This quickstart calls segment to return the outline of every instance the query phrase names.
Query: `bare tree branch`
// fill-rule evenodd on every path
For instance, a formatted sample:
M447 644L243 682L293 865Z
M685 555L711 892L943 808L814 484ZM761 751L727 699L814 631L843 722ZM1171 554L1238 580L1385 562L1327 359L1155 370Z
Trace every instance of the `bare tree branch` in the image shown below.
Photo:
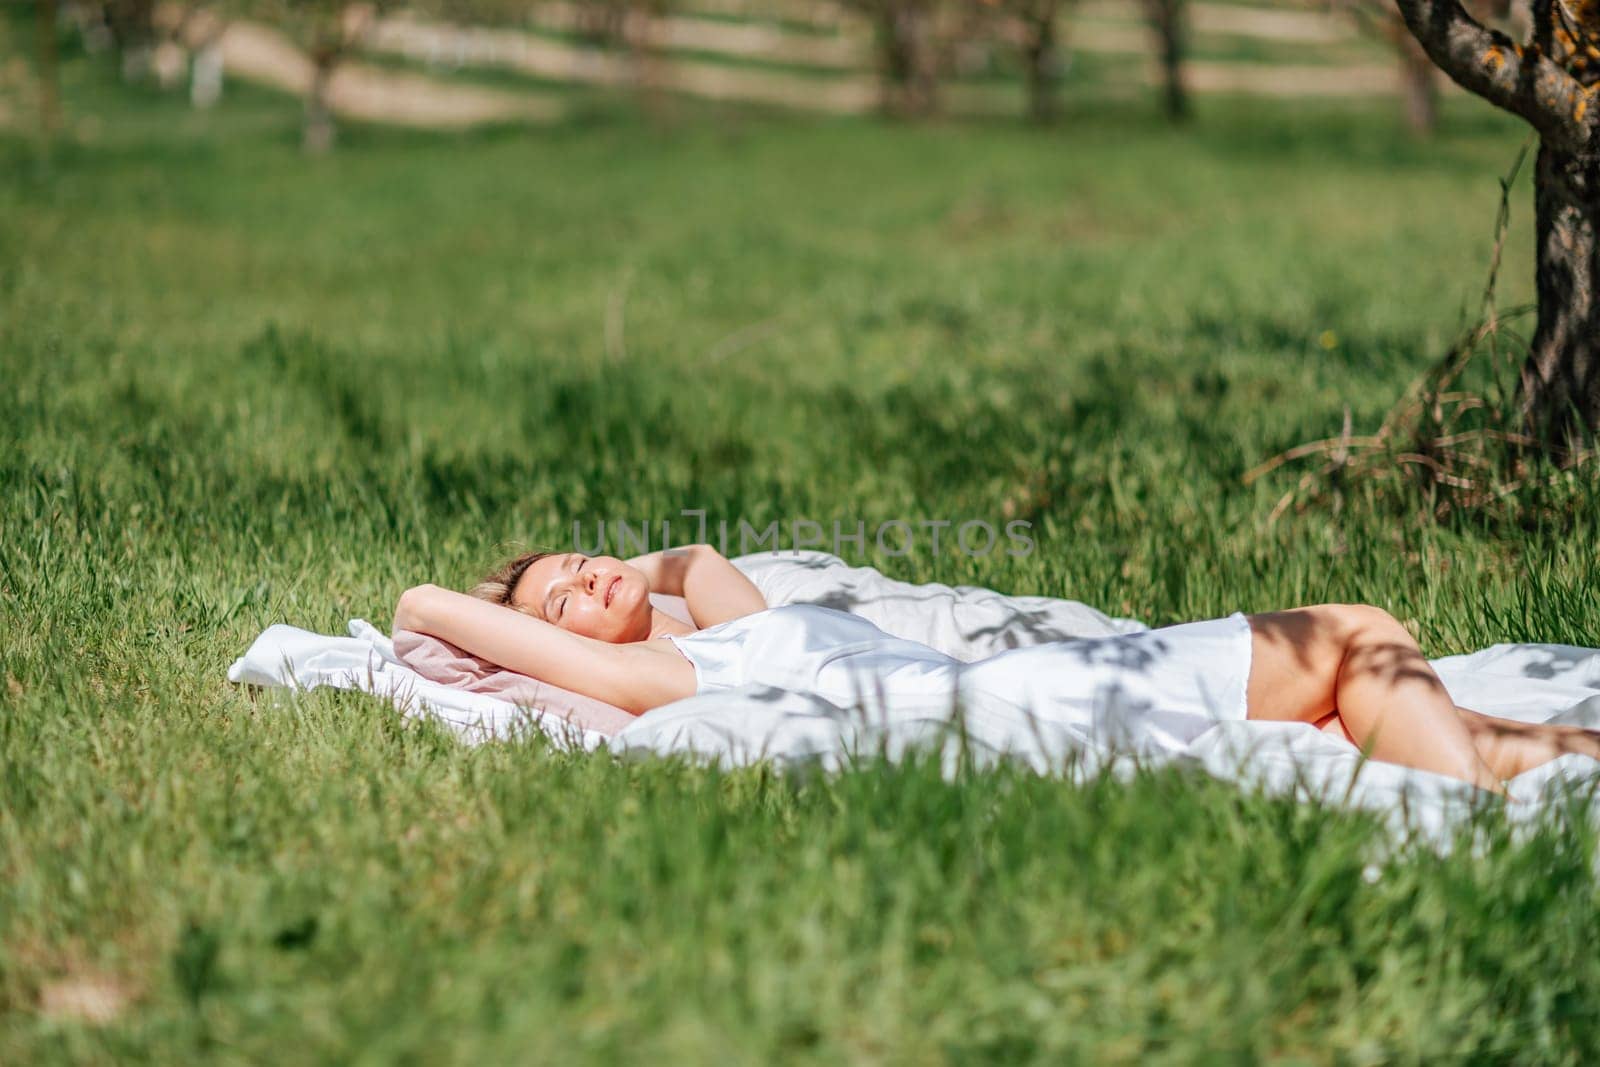
M1461 86L1533 124L1547 144L1572 154L1587 155L1592 149L1600 107L1592 107L1595 94L1538 44L1520 45L1504 34L1486 27L1470 17L1457 0L1395 0L1404 21L1434 62Z

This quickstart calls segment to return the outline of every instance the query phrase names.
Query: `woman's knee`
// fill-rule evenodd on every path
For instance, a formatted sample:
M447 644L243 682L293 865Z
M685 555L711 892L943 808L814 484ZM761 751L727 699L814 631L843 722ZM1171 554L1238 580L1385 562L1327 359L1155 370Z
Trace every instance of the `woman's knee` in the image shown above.
M1335 610L1341 632L1336 686L1350 680L1383 679L1387 684L1420 683L1442 691L1442 686L1415 637L1406 626L1384 609L1368 605L1329 605Z

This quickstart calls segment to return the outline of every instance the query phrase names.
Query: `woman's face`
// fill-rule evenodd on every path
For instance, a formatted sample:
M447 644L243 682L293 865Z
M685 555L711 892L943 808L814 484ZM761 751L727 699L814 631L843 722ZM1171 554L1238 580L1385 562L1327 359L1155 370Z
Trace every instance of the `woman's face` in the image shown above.
M553 554L533 562L524 572L511 595L513 605L559 627L586 637L617 643L648 639L652 620L649 584L641 572L615 557L603 556L589 557L573 552Z

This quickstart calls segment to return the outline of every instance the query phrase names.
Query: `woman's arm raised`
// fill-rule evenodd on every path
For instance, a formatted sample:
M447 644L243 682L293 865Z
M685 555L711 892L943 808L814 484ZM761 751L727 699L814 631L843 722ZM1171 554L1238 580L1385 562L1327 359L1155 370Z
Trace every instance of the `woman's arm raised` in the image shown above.
M693 668L684 657L661 641L614 644L576 634L517 611L437 586L425 585L408 589L400 598L393 625L396 630L406 629L439 637L506 669L607 702L634 714L692 695L696 689Z
M698 544L658 551L626 561L645 574L653 592L684 597L695 626L703 628L765 610L767 605L759 589L711 544Z

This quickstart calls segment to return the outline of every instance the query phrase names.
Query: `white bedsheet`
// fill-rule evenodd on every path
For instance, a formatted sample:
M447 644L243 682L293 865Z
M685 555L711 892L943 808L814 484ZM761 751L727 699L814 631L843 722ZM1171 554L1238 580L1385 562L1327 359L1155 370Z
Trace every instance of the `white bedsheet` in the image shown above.
M591 749L609 741L610 749L633 757L691 753L736 765L761 759L835 767L859 756L952 738L953 724L891 712L873 721L807 694L754 688L694 696L654 710L609 739L489 697L430 683L398 661L387 637L362 620L353 620L349 637L330 637L283 625L269 627L228 671L230 681L257 686L358 688L389 699L406 714L436 716L468 742L511 737L529 729L542 730L557 744ZM1012 708L986 708L963 723L966 750L980 761L1015 758L1040 771L1077 778L1181 761L1247 787L1296 796L1312 795L1379 813L1441 843L1456 818L1483 796L1453 779L1362 759L1354 748L1305 725L1254 722L1196 723L1193 729L1173 729L1172 715L1107 715L1100 737L1053 736L1029 716ZM962 660L979 659L1013 646L1144 629L1136 621L1112 618L1077 602L1039 597L1010 597L982 588L903 584L821 552L779 552L740 557L735 563L761 588L769 604L818 603L863 615L890 634L926 643ZM1505 645L1432 661L1457 703L1509 718L1600 726L1600 650L1535 644ZM1510 785L1513 818L1533 818L1556 793L1600 788L1600 762L1572 754L1518 777Z

